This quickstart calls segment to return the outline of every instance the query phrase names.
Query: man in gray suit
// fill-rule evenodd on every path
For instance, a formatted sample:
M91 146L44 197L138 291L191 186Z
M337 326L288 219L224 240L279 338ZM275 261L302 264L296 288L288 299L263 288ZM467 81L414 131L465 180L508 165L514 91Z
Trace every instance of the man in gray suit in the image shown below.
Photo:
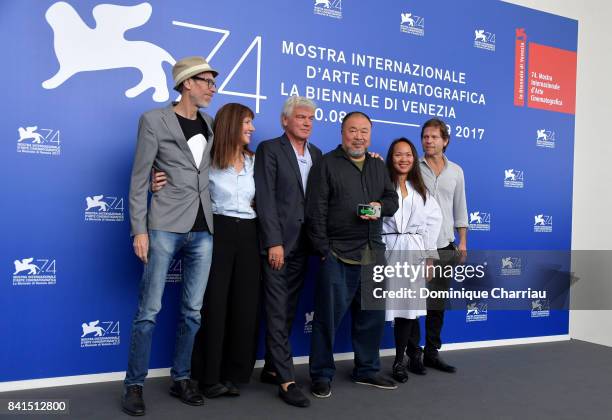
M174 256L181 250L183 255L183 288L171 376L174 380L169 393L189 405L201 405L205 401L190 379L191 356L195 334L200 326L200 314L211 262L213 222L209 189L210 150L213 142L212 117L197 109L208 106L216 90L214 77L218 74L202 57L188 57L177 62L173 68L175 90L182 94L180 101L162 109L157 109L144 113L139 122L138 137L130 184L129 202L134 251L144 264L137 311L132 327L130 350L122 400L122 410L131 415L143 415L145 411L142 391L148 368L152 337L157 313L160 309L168 269ZM148 206L148 187L152 167L167 173L166 187L153 194Z

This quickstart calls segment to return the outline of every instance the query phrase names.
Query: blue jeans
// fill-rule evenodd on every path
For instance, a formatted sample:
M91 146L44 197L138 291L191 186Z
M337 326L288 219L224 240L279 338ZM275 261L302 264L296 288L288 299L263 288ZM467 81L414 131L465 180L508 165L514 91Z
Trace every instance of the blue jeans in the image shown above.
M354 361L355 365L352 374L354 379L373 377L380 369L380 362L379 351L385 324L385 311L361 310L361 274L362 266L343 263L330 253L322 264L320 273L316 283L315 294L314 314L309 363L310 367L310 375L313 382L323 381L331 382L335 373L335 365L333 357L333 349L336 332L346 312L351 308L352 327L351 332L352 344L355 355Z
M200 326L201 318L200 312L207 283L211 262L213 245L212 236L207 232L174 233L162 231L150 230L149 235L149 243L148 262L144 267L140 288L138 308L132 326L128 365L124 386L135 385L143 386L147 375L150 356L152 337L157 315L160 310L168 270L173 258L180 250L183 254L183 284L180 309L180 316L177 328L173 365L171 372L172 380L190 379L191 360L194 338Z

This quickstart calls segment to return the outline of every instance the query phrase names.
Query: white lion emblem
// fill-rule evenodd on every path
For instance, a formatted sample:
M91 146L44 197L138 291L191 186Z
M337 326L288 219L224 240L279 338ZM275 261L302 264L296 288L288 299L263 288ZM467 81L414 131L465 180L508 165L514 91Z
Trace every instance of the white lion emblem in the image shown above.
M479 41L479 40L483 42L487 42L486 37L484 33L484 30L476 30L474 31L475 37L475 41Z
M18 142L23 142L21 141L32 139L32 143L41 143L43 136L39 133L35 133L38 128L37 126L30 126L25 128L21 127L18 128L19 137Z
M542 130L537 130L537 140L541 140L546 141L548 140L548 135L545 130L546 129L540 129Z
M102 201L103 195L99 195L91 197L86 197L86 199L87 207L85 211L98 207L101 211L105 212L108 211L108 205L106 202Z
M166 78L162 63L166 62L173 65L175 61L167 51L149 42L126 40L123 34L129 29L141 26L149 20L153 9L149 3L143 3L133 6L123 6L108 4L101 4L94 7L92 13L96 22L95 28L91 28L86 25L72 6L65 2L57 2L50 6L45 16L54 33L54 49L61 69L53 76L41 84L46 89L54 89L79 72L124 68L137 68L142 74L142 80L135 86L125 91L127 98L134 98L150 88L154 89L152 99L158 102L166 101L169 97Z
M40 268L34 264L32 264L34 258L28 258L20 260L14 260L15 272L12 274L15 275L24 271L28 271L27 275L34 275L40 272Z
M502 258L502 268L513 268L513 264L514 265L510 257L506 257L508 258Z
M81 337L81 338L84 337L89 334L94 333L95 333L94 337L98 337L102 336L104 331L102 327L98 326L99 322L99 320L95 321L92 321L88 323L82 323L82 327L83 333Z
M472 303L474 304L468 304L467 309L467 315L477 315L481 312L480 311L476 303Z
M482 223L482 219L480 215L480 212L471 212L470 215L470 223Z
M414 26L415 23L411 13L401 13L401 25L408 23L409 26Z

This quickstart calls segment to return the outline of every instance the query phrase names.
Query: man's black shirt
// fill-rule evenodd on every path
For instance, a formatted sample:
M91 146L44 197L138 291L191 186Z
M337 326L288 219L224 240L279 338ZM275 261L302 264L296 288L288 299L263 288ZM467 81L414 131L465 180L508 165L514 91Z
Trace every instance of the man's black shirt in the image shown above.
M373 202L381 202L381 216L392 216L398 209L398 196L389 176L385 163L379 159L371 157L367 154L361 171L339 145L336 149L324 155L320 162L313 167L308 183L307 214L308 232L315 249L323 256L332 251L342 258L359 261L362 259L362 252L368 245L373 250L386 248L381 238L382 217L375 221L362 220L358 215L358 205Z
M196 112L197 116L195 120L191 120L176 114L178 120L188 145L190 140L199 134L203 135L206 141L210 138L206 124L200 113ZM200 199L198 212L191 231L197 232L204 231L209 231L205 218L202 204Z

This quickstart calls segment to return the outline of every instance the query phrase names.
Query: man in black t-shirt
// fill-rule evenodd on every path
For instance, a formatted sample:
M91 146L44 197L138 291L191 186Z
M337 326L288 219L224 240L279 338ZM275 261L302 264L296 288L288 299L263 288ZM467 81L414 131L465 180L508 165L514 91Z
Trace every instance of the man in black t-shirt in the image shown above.
M180 250L183 255L183 288L171 376L173 381L170 393L188 405L202 405L204 399L190 379L191 355L195 336L200 326L200 314L211 262L213 225L210 195L208 187L208 174L210 163L210 151L213 141L212 118L197 109L208 106L216 90L215 79L217 72L201 57L188 57L177 62L173 68L174 88L182 94L180 101L162 109L157 109L144 113L140 120L129 194L130 217L134 251L144 264L137 312L132 327L129 357L122 399L122 410L131 415L143 415L145 411L142 391L149 364L152 336L164 289L167 271L172 260ZM166 173L165 187L152 195L148 203L148 189L150 174L153 168Z

